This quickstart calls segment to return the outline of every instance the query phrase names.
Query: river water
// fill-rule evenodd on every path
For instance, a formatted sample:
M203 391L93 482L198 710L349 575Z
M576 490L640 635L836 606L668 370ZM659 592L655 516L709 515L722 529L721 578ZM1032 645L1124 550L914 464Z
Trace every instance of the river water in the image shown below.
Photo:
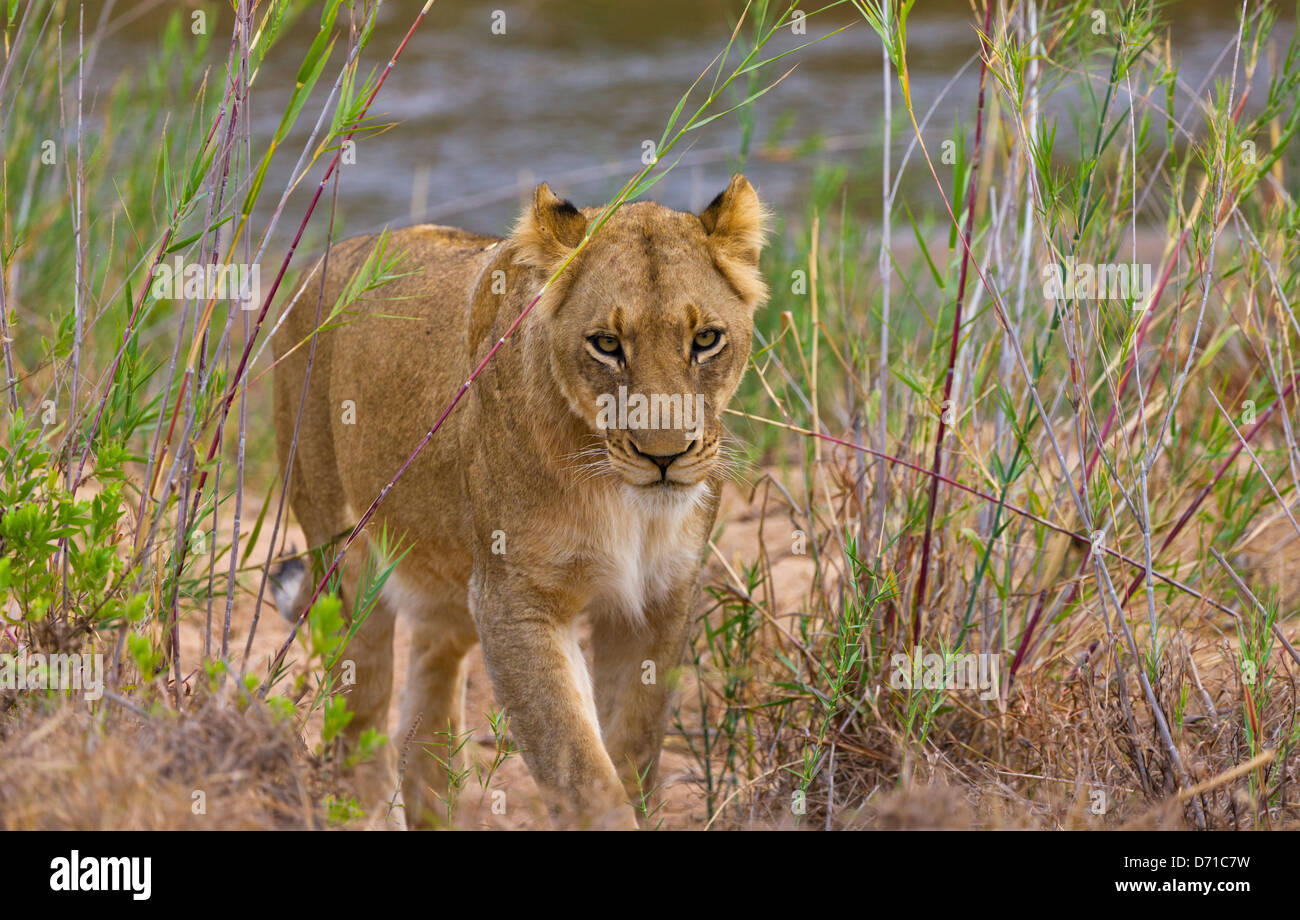
M343 178L340 213L346 233L426 219L500 234L510 225L524 190L543 179L580 205L601 203L639 166L644 140L656 139L680 95L725 43L741 5L733 0L495 0L489 3L438 0L404 52L372 111L380 120L400 122L389 132L362 140ZM878 159L882 98L881 53L875 34L848 5L809 21L805 37L782 32L769 47L776 53L848 24L848 30L786 59L799 68L757 104L752 155L744 170L778 210L799 211L816 164L836 160L869 175ZM971 5L963 0L918 0L909 31L909 59L916 103L922 113L947 89L935 112L930 133L937 139L952 135L959 117L969 140L977 90L977 42ZM1227 74L1239 3L1183 0L1166 11L1185 80L1195 87L1220 59L1216 73ZM674 207L698 209L723 187L736 162L741 127L729 116L689 136L694 145L682 166L651 194ZM114 24L96 65L98 79L109 79L138 66L157 49L166 10L189 5L151 0L119 0L113 11ZM254 106L256 131L269 137L312 32L311 12L297 33L281 41L259 79L262 97ZM386 0L367 62L382 66L416 16L420 0ZM233 16L228 3L207 7L214 40L209 55L216 77L221 73ZM270 180L282 184L313 119L311 107ZM895 146L900 153L911 134L895 94ZM1295 33L1294 19L1283 19L1274 35L1280 43ZM823 139L818 153L793 155L810 137ZM1106 62L1099 58L1095 70L1104 79Z

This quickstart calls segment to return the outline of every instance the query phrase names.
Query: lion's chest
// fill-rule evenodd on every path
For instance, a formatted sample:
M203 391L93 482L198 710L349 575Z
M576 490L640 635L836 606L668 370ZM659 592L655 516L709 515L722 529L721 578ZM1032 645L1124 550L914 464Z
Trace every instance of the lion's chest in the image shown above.
M701 542L699 519L703 485L697 492L675 497L670 501L643 500L634 494L623 493L603 509L599 526L593 529L588 549L593 585L591 603L593 610L618 614L636 622L642 622L648 608L665 600L673 591L692 581L700 564Z

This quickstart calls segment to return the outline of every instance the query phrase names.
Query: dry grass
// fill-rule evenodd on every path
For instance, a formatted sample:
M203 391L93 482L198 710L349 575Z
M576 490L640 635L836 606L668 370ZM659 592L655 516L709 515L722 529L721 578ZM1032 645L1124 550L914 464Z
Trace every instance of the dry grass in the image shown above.
M134 694L133 704L110 702L93 715L74 703L24 701L22 710L0 719L0 828L7 830L37 829L126 830L194 829L249 830L323 827L326 819L322 803L324 786L298 734L259 703L241 706L215 697L193 700L181 715L160 704L151 714L140 708L148 694Z

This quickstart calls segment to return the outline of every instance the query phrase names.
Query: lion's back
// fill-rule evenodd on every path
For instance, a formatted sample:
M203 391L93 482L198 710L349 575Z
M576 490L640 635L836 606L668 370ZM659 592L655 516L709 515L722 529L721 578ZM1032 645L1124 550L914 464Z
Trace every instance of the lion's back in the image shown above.
M300 425L291 501L310 542L323 540L347 528L392 477L453 396L467 374L466 319L473 284L499 238L448 227L421 225L392 232L382 244L379 236L354 237L335 244L329 252L323 289L317 274L308 281L275 336L275 409L281 462L287 460L320 303L320 332L316 335L309 390ZM408 502L427 506L427 491L444 492L459 479L454 455L431 444L385 504L399 508ZM350 284L371 261L367 284L383 280L330 318Z

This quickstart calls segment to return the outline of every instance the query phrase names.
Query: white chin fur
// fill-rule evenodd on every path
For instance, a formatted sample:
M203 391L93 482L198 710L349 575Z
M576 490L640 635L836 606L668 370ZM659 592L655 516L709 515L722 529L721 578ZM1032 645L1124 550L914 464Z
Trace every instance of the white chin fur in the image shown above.
M709 487L707 481L702 481L689 486L675 485L668 487L661 485L636 486L629 484L624 487L624 493L628 501L641 512L649 514L680 513L691 507L700 507L707 496Z

